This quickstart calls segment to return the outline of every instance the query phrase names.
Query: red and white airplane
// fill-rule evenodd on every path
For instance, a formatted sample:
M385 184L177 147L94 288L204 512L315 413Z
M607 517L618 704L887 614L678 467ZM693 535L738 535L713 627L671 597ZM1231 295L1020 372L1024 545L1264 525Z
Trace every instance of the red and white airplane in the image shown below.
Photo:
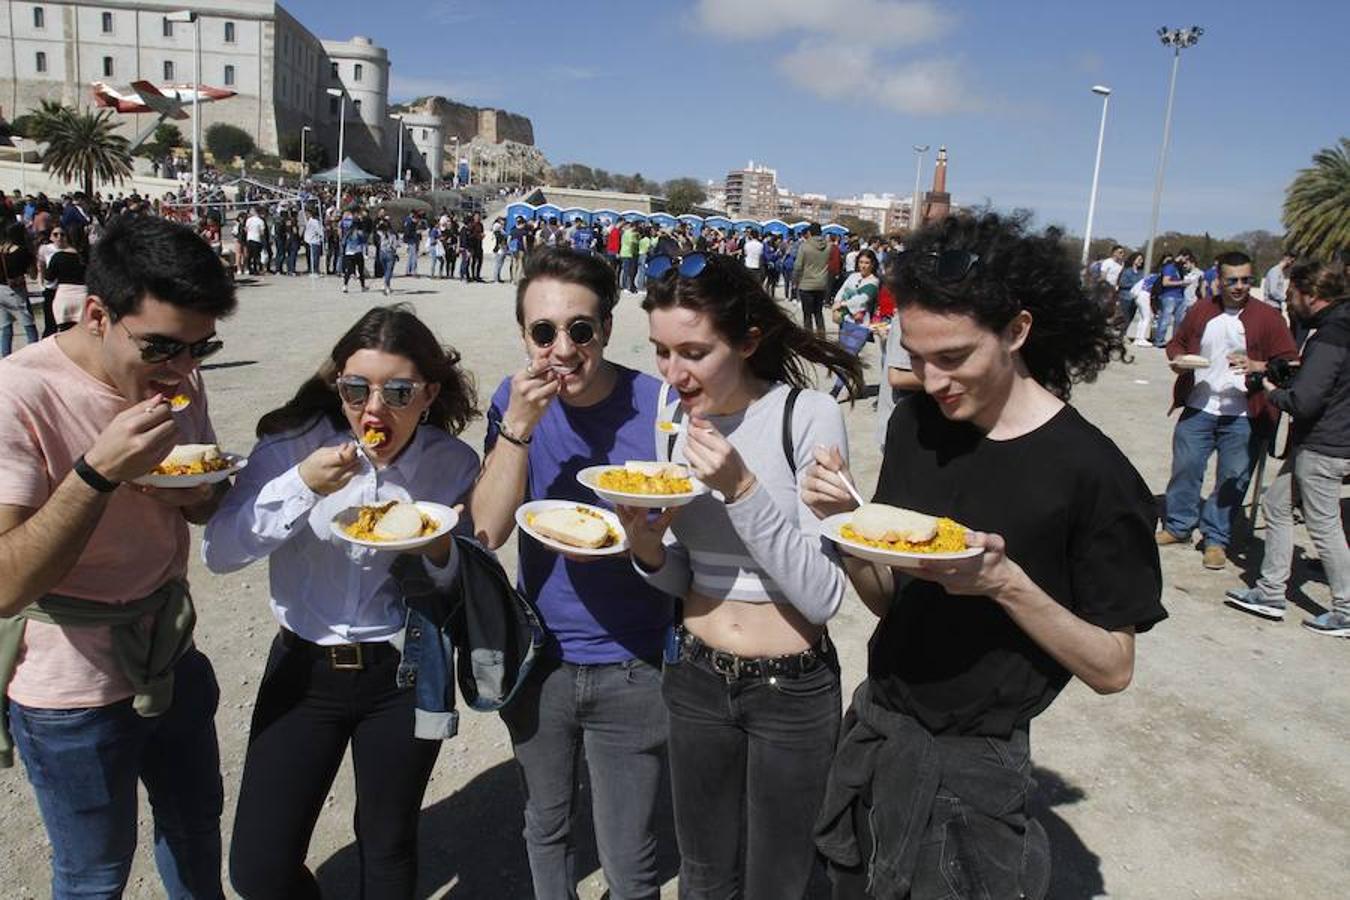
M131 82L131 93L124 94L100 81L90 82L96 106L114 109L118 112L127 114L156 113L162 118L185 119L189 116L184 107L191 105L195 94L198 103L208 103L236 96L237 91L204 85L195 90L192 85L172 84L157 86L145 80Z

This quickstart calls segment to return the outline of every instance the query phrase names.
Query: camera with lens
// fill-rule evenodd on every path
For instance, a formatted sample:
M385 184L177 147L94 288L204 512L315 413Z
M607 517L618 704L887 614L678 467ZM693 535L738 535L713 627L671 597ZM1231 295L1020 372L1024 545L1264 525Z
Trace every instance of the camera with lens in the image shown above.
M1269 381L1278 388L1286 388L1292 381L1296 372L1296 367L1287 359L1279 358L1268 360L1265 372L1249 372L1246 376L1246 387L1249 392L1256 392L1264 389L1264 381Z

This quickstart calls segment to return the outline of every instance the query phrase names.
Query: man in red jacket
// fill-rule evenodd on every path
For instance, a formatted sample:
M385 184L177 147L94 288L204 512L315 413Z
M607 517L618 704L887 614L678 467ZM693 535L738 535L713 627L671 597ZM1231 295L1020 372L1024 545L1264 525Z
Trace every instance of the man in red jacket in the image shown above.
M1221 295L1195 304L1165 348L1176 377L1172 409L1183 409L1174 432L1172 474L1167 488L1164 526L1156 535L1158 545L1186 544L1197 524L1201 530L1204 567L1217 570L1225 567L1232 530L1254 467L1272 437L1279 416L1262 391L1249 394L1244 381L1248 372L1264 372L1268 359L1294 359L1298 353L1284 318L1267 304L1250 302L1249 293L1253 278L1252 262L1246 254L1234 251L1219 258ZM1208 459L1217 450L1216 489L1201 505L1201 490ZM1209 363L1198 369L1177 364L1182 355L1202 356Z

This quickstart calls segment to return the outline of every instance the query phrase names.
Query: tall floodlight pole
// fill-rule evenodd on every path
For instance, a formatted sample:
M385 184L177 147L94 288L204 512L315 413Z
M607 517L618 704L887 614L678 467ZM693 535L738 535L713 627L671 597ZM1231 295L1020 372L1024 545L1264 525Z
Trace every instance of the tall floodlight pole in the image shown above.
M301 131L300 155L301 169L301 182L307 181L306 134L313 129L308 125L303 125Z
M396 195L401 198L403 195L403 163L404 159L403 146L403 114L394 114L389 117L397 122L398 138L397 145L396 184Z
M196 222L199 198L200 134L200 96L201 92L200 77L201 58L200 43L201 26L198 14L192 11L183 10L170 13L165 17L171 22L190 22L194 28L193 51L192 142L192 178L191 185L192 219Z
M1163 135L1156 175L1148 242L1145 257L1145 271L1151 271L1156 233L1159 215L1166 158L1169 146L1174 96L1181 51L1195 45L1204 31L1202 27L1192 26L1186 29L1174 29L1160 28L1157 33L1163 45L1174 48L1174 57L1165 114Z
M916 144L912 146L916 156L916 171L910 219L910 232L916 231L921 223L920 200L920 191L921 169L923 154L930 149L929 145L920 145Z
M1093 225L1104 139L1104 135L1111 88L1100 85L1092 86L1092 92L1103 98L1100 124L1085 231L1083 242L1082 255L1080 269L1085 270L1089 262L1090 246Z
M345 90L336 88L328 88L326 92L331 96L340 97L339 141L338 154L339 161L337 171L336 192L336 206L340 216L343 208L342 183L342 168L345 158L345 105L346 95Z

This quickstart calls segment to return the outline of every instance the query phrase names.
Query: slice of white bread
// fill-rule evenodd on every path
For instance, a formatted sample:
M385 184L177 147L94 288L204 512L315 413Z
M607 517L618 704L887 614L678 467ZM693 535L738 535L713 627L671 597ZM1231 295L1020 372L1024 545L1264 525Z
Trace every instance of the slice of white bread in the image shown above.
M422 514L416 506L410 503L396 502L380 518L372 530L373 536L378 539L391 541L408 539L420 535L423 527Z
M626 461L625 470L648 477L661 478L687 478L688 474L686 467L677 463L653 461Z
M603 519L589 515L571 507L559 507L542 511L534 515L531 526L539 534L569 546L593 549L601 547L607 542L609 535L609 526Z
M914 511L878 503L868 503L856 510L850 522L855 532L870 540L892 542L903 540L914 543L923 543L931 540L936 536L938 528L938 518Z
M218 446L214 444L185 444L175 446L159 465L166 467L190 466L196 463L208 463L219 459L221 454Z

